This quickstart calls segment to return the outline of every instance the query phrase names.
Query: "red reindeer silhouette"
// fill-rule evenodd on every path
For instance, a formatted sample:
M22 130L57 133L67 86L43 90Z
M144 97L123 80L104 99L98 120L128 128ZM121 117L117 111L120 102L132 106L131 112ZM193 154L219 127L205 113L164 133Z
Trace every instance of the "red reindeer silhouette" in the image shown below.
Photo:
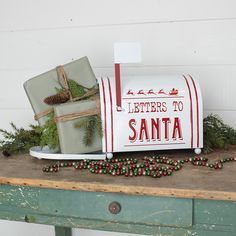
M163 89L160 89L158 92L158 94L166 94Z
M150 95L155 95L155 91L154 93L153 89L150 89L147 94Z
M140 91L136 94L141 95L146 95L144 91L142 90L138 90Z
M134 95L134 92L130 89L127 93L127 95Z

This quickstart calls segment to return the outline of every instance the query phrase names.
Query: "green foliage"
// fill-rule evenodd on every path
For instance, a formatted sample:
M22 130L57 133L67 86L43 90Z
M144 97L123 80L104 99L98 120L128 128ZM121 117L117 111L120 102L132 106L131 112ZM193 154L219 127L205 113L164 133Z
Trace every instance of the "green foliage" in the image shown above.
M69 79L68 82L69 88L73 99L74 98L83 96L86 92L84 87L78 84L76 81Z
M0 129L0 134L2 134L3 138L0 142L0 151L6 156L10 155L11 154L23 153L27 153L31 147L37 146L41 146L42 147L47 145L51 148L53 149L55 148L59 148L59 140L56 123L55 124L54 118L54 114L52 113L50 114L49 114L47 122L42 127L34 125L29 125L30 129L28 130L22 128L18 128L12 123L10 123L13 130L12 132L7 131L2 129Z
M54 114L53 112L48 115L48 119L45 124L41 127L40 126L41 132L41 136L40 143L39 143L41 147L48 145L51 149L59 148L59 140L57 128L56 123L54 120Z
M22 128L18 128L12 123L10 123L11 127L12 127L13 131L11 132L1 129L0 128L0 132L3 136L3 140L0 140L0 149L6 156L11 154L22 153L28 152L31 147L39 145L42 133L41 134L41 130L39 126L29 125L30 129L26 130Z
M223 122L217 115L212 115L212 114L204 118L203 122L204 142L204 152L207 153L211 152L216 148L221 148L219 149L227 148L229 144L236 144L236 130L225 124Z
M77 128L83 128L85 131L84 138L83 136L83 141L86 146L90 146L93 143L95 135L94 135L96 131L98 133L101 138L102 136L102 124L101 117L97 115L92 115L94 116L90 116L83 119L78 123L74 126Z
M76 81L69 79L68 82L70 93L71 91L72 98L77 98L81 97L86 94L86 93L88 89L78 84ZM57 94L63 93L62 92L66 90L63 88L59 88L55 87L56 93Z
M56 94L58 94L64 91L64 88L59 88L55 87Z

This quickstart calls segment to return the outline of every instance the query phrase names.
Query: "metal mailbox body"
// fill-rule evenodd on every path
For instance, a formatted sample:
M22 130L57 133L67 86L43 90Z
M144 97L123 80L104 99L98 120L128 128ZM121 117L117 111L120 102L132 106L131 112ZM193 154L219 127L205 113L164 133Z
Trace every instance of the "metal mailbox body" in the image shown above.
M154 75L152 76L126 76L122 78L121 89L122 107L121 111L117 110L116 102L115 78L104 78L98 79L100 93L101 109L101 114L103 125L103 133L102 148L103 152L123 152L153 150L180 149L198 149L203 147L203 108L201 91L198 83L189 75L167 76Z

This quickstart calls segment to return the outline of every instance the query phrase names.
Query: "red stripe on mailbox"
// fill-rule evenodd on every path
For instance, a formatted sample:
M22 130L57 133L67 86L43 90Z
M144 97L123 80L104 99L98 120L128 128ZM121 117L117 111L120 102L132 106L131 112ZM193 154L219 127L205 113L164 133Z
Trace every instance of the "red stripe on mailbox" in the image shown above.
M191 148L193 148L193 118L192 103L192 97L190 87L187 79L183 74L183 76L185 79L188 89L190 101L190 118L191 134Z
M110 101L110 107L111 123L111 142L112 147L111 149L113 153L114 150L114 141L113 126L113 107L112 96L112 92L110 83L110 79L108 78L107 77L109 89Z
M107 121L106 112L106 100L105 93L104 82L102 78L102 89L103 95L104 111L104 130L105 146L105 152L107 152L107 126L106 119Z
M197 147L199 147L199 107L198 102L199 104L198 99L198 95L195 83L192 77L191 76L190 74L189 77L190 77L193 84L196 98L196 104L197 118Z
M120 75L120 64L115 64L115 75L116 91L116 105L117 107L121 107L121 90Z

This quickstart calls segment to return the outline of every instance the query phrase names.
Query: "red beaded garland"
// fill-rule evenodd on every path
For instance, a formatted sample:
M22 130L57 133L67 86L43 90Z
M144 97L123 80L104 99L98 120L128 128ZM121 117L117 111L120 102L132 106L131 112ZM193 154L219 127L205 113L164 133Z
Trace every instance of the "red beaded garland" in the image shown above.
M123 158L107 160L96 161L92 160L83 160L75 162L58 162L52 165L43 167L42 172L58 172L60 167L73 167L80 170L89 169L91 173L100 174L110 174L114 176L118 176L123 175L126 177L139 176L150 176L154 178L159 178L163 176L170 176L174 171L178 171L182 168L184 163L190 163L195 166L202 166L217 170L223 168L223 164L226 162L236 161L236 158L232 157L228 158L227 157L216 161L213 163L209 163L207 158L201 157L192 157L180 160L176 160L170 159L166 157L147 157L145 156L142 160L138 161L138 159L130 158Z

